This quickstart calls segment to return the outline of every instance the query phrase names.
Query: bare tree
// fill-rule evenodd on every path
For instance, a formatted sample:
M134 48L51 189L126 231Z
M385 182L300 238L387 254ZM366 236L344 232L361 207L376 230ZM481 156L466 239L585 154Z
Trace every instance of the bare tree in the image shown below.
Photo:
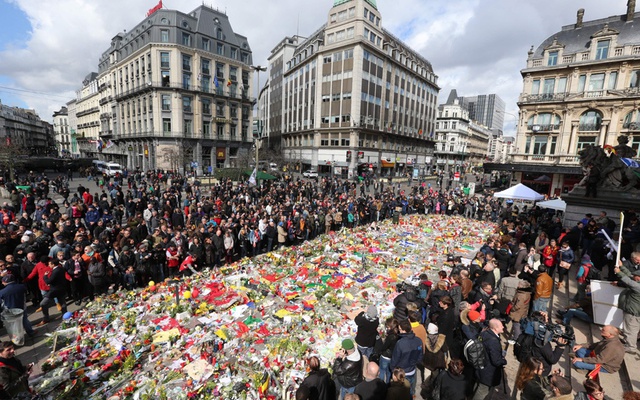
M4 146L0 146L0 165L4 169L9 169L10 181L15 181L16 169L28 166L28 157L30 153L29 149L19 141L12 141L8 137Z

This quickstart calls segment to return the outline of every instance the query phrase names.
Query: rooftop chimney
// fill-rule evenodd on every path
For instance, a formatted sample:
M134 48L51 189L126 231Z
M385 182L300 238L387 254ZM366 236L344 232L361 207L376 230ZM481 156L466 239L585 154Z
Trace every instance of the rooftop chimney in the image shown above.
M627 9L626 22L630 22L633 21L635 10L636 5L636 1L634 0L628 0L627 5Z
M585 10L581 8L577 11L577 15L576 28L581 28L583 25L583 19ZM629 0L632 1L634 0Z

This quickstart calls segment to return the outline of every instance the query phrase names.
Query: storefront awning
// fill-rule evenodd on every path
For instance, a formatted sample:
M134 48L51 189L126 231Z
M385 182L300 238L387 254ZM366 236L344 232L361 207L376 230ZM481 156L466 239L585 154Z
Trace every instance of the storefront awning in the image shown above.
M385 160L381 160L381 167L384 168L393 168L395 167L395 163L394 162L390 162Z

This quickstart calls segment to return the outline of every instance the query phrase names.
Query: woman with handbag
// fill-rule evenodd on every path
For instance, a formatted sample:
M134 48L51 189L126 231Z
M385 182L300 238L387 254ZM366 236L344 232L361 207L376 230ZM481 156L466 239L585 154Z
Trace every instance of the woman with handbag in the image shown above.
M569 242L565 241L566 242L562 242L562 246L559 250L558 255L559 263L557 288L561 288L564 286L565 276L567 276L567 273L575 259L574 251L569 247Z
M543 264L548 268L548 274L553 277L556 267L558 258L558 254L559 248L555 239L550 239L549 244L544 249L542 253Z

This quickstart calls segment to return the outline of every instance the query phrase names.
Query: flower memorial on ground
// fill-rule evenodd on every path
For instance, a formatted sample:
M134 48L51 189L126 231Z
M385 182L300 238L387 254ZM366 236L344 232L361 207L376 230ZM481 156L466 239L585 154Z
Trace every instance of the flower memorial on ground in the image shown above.
M302 244L241 261L216 271L205 271L180 280L151 283L146 289L118 293L97 299L78 312L69 313L51 340L52 354L42 365L43 374L32 381L32 387L47 398L130 399L259 399L289 399L305 373L304 359L311 354L317 354L325 365L331 362L342 338L355 335L355 325L347 315L370 304L376 305L382 316L391 315L397 283L414 279L423 272L435 278L448 254L469 256L494 229L492 224L457 217L412 215L401 218L400 225L385 221L376 229L365 226L350 230L345 229Z

